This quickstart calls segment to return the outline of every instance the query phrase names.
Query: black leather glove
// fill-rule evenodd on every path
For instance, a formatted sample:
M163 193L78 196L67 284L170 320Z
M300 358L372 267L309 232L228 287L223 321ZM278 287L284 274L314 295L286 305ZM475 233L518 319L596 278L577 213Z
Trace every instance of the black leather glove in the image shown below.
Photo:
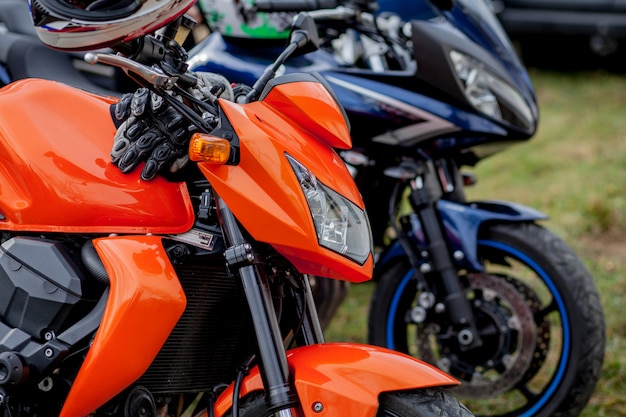
M162 168L170 169L176 160L186 155L186 148L191 134L186 121L180 114L164 102L162 98L145 88L140 88L134 93L125 94L115 106L114 113L117 120L123 122L119 127L114 138L114 145L111 152L112 162L124 173L130 172L142 161L146 162L141 174L142 180L152 180Z
M194 127L159 96L144 88L139 88L136 92L123 95L119 101L114 107L114 117L120 124L114 138L114 144L111 152L112 162L124 173L130 172L142 162L146 161L141 173L141 180L152 180L158 173L175 172L184 166L188 161L188 144ZM200 99L206 98L210 93L211 87L216 86L222 91L221 96L233 100L232 89L224 78L216 74L198 73L199 84L188 92Z

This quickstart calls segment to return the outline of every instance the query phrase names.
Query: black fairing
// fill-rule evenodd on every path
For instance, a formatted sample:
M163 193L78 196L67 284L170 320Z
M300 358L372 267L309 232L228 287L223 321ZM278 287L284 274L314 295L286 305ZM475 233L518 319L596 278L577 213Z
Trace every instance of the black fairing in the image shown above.
M443 20L427 21L411 20L412 30L412 39L414 47L414 57L417 63L417 68L416 76L420 81L433 87L439 91L441 97L448 97L447 101L460 107L475 111L463 93L462 86L455 75L453 65L449 57L450 50L455 50L471 57L511 86L518 85L511 77L507 69L491 54L449 23ZM519 123L516 127L513 123L502 122L510 132L513 137L530 137L535 133L537 120L535 103L527 103L533 113L533 121Z

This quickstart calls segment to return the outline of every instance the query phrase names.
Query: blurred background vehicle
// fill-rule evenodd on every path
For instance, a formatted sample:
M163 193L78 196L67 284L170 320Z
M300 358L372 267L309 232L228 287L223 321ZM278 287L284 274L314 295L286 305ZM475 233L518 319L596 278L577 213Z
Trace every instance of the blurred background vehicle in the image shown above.
M517 45L526 65L531 66L553 67L560 70L594 69L600 67L619 70L626 69L626 65L618 58L623 55L626 42L626 1L622 0L491 0L493 9L507 33Z

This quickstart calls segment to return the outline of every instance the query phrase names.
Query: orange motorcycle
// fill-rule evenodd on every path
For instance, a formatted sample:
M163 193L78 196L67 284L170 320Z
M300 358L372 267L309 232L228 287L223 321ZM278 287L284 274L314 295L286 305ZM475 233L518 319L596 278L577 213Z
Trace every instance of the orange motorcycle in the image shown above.
M110 150L116 129L109 111L117 99L98 96L52 81L29 79L15 82L0 90L0 217L0 415L4 417L151 416L264 416L269 414L304 417L359 416L469 416L473 415L444 390L459 383L435 368L403 354L372 346L343 343L324 343L307 275L359 282L370 279L373 262L369 224L361 197L346 167L333 148L346 149L352 146L345 115L323 80L313 74L275 77L275 72L293 51L310 49L315 40L307 15L296 18L291 43L250 93L246 105L218 98L202 102L173 99L170 93L193 81L193 75L171 64L181 47L169 34L185 31L186 17L178 17L159 30L145 35L122 55L88 54L87 61L116 65L166 101L197 127L187 150L191 163L175 178L142 181L137 172L123 173L111 163Z

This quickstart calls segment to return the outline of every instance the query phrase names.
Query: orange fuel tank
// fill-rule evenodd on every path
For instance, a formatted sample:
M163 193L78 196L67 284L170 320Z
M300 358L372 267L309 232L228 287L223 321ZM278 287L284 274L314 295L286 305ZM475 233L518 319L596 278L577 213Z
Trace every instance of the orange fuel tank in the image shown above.
M110 114L110 106L117 99L96 96L54 81L27 79L11 84L0 91L0 230L94 233L178 233L186 231L192 226L194 218L191 202L185 184L169 182L162 178L147 182L139 180L139 168L129 175L121 173L111 162L109 154L116 130Z

